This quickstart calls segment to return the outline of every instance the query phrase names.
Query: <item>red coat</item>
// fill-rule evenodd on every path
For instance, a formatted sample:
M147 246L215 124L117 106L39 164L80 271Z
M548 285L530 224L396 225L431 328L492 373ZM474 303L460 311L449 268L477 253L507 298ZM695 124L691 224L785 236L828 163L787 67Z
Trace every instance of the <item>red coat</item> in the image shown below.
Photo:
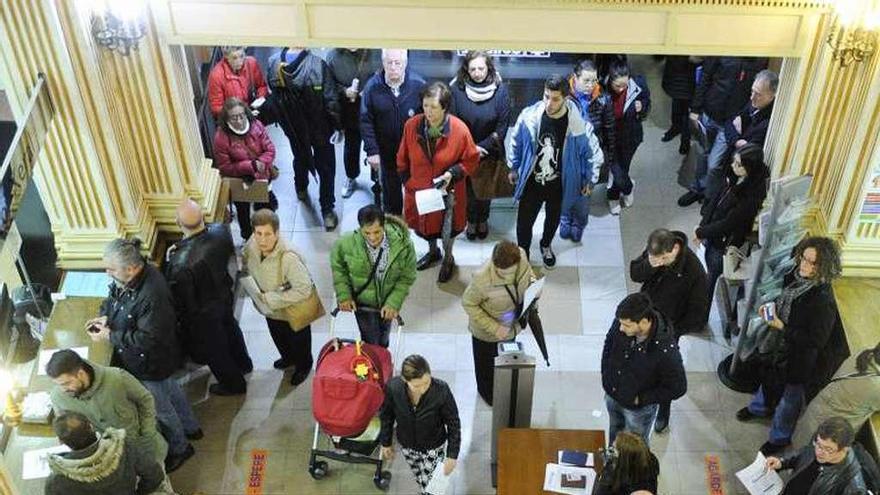
M264 173L258 174L253 165L253 160L258 160L270 166L274 163L275 155L275 148L264 125L255 119L250 124L249 132L244 136L239 136L225 130L219 125L215 133L213 149L215 166L219 169L221 176L228 177L243 177L250 176L256 179L270 179L270 167L266 167Z
M460 177L449 188L454 188L455 202L453 217L453 233L458 233L464 230L466 223L467 197L464 177L474 172L479 164L479 154L469 130L463 122L455 116L449 115L443 129L443 134L437 141L433 156L429 158L423 115L416 115L406 122L397 155L398 172L410 178L405 182L404 215L408 225L424 238L436 238L440 236L444 214L443 210L425 215L419 215L416 208L415 191L433 187L433 180L455 165Z
M253 99L268 96L268 87L257 60L251 56L247 56L241 70L235 75L225 58L220 60L211 70L208 80L208 98L210 109L214 117L217 117L227 99L233 96L250 105ZM252 99L251 95L255 95Z

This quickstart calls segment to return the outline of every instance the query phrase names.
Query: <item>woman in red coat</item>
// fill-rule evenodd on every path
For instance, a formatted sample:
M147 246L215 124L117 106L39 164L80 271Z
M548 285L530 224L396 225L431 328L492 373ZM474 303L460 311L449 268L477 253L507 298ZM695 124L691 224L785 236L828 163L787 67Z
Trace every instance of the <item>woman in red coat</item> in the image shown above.
M234 97L226 100L219 114L218 126L215 133L213 149L214 155L214 164L223 177L243 178L247 181L258 180L273 180L275 173L274 164L275 148L264 125L255 119L249 108L240 100ZM234 202L237 214L242 238L247 240L252 233L250 218L252 202ZM269 203L253 203L255 211L265 208L275 210L278 204L274 193L269 191Z
M474 172L479 163L479 153L467 127L460 119L447 113L451 100L451 92L445 84L437 82L426 86L421 93L424 114L412 117L406 123L397 156L398 171L405 189L404 204L404 213L407 223L421 237L428 241L430 251L417 262L417 270L424 270L441 260L437 239L443 238L443 261L438 277L438 282L444 283L450 279L455 266L452 250L454 238L466 228L467 196L464 177ZM433 188L435 179L441 179L442 183L438 186L450 194L446 199L447 209L421 215L417 211L415 197L416 191ZM452 215L451 228L444 231L443 226L446 215ZM452 203L452 212L448 211Z
M245 55L245 47L241 46L222 46L223 58L211 70L208 80L208 101L211 112L214 117L218 117L224 103L231 97L235 97L249 105L257 99L266 97L268 93L268 87L258 62L254 57Z

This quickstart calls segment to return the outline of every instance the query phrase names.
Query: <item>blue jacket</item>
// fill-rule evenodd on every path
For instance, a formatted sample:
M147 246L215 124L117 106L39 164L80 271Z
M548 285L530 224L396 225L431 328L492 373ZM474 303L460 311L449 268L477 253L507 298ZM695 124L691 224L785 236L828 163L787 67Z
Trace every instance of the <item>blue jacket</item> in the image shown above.
M594 186L598 181L600 170L604 159L600 144L593 131L592 124L583 119L577 104L567 98L565 104L568 109L568 127L563 148L561 176L563 183L562 211L568 211L581 195L581 189L588 185ZM530 178L537 159L537 136L540 130L541 118L545 111L545 104L540 101L522 110L512 130L512 136L508 144L507 155L508 166L519 175L514 193L514 199L518 201L522 196L526 183Z
M400 91L399 96L395 97L386 82L384 70L380 70L369 79L361 93L360 127L366 155L379 155L382 162L388 166L395 167L397 154L405 122L411 117L422 112L420 93L426 83L422 77L407 70Z

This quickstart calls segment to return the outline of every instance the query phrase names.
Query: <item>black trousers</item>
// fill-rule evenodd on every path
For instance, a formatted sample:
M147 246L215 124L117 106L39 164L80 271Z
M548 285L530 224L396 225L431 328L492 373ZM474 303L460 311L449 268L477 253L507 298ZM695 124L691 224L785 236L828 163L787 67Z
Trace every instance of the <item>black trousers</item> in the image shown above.
M249 239L253 232L251 221L251 216L252 210L255 211L266 208L270 209L274 211L278 208L278 202L274 192L269 191L269 203L263 203L234 202L236 212L242 238L245 240Z
M382 158L380 166L380 181L382 189L382 205L385 213L401 216L403 211L403 198L401 181L397 171L396 164L394 160L387 161Z
M491 200L486 200L478 199L475 195L470 178L467 178L466 182L467 192L467 219L469 223L474 224L483 222L487 222L490 214Z
M671 107L671 128L679 131L680 133L681 144L689 143L690 139L689 109L691 101L690 99L673 99Z
M546 205L543 233L540 243L540 247L549 247L560 223L562 196L562 181L561 176L545 186L539 184L529 177L519 203L517 217L517 244L525 250L528 255L532 239L532 229L542 206Z
M308 188L309 180L309 170L313 164L318 175L319 185L319 200L322 212L326 212L332 210L335 204L334 187L336 165L335 148L329 141L313 145L299 144L293 149L294 155L294 183L296 191L302 191ZM292 147L297 140L291 140Z
M294 365L298 371L311 368L313 361L311 347L311 333L310 326L307 326L300 331L296 332L291 328L288 322L284 321L267 318L267 322L271 336L279 352L281 359Z
M494 372L494 359L498 356L497 346L497 342L488 342L472 337L472 349L474 364L475 377L479 394L487 404L491 406L493 402Z
M663 420L668 422L670 417L671 401L664 401L659 403L658 411L657 416L657 421ZM680 339L680 335L676 335L676 344L678 345Z
M629 174L631 163L635 153L636 149L630 149L617 145L615 151L615 159L611 169L611 174L613 177L613 184L606 192L606 196L608 200L618 200L621 194L627 195L632 193L633 187L633 183Z
M354 179L358 177L360 172L360 160L362 140L359 127L344 128L344 163L346 175L349 179Z
M242 392L246 389L246 383L243 375L253 369L252 361L248 353L242 332L238 323L234 316L232 305L220 310L219 318L206 317L202 328L214 330L210 336L206 335L205 352L206 363L212 373L223 387L231 391Z
M364 342L381 346L387 348L389 345L391 322L382 318L381 314L374 311L368 311L356 310L355 313L356 320L359 328L361 340Z

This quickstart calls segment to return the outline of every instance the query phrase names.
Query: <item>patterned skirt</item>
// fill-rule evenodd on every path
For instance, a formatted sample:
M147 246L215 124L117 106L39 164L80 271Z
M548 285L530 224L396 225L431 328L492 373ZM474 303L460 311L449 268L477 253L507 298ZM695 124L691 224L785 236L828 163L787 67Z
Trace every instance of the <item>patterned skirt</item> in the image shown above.
M426 451L415 450L406 448L400 448L415 477L416 481L420 487L423 493L430 481L434 471L440 463L445 462L445 445L435 449L431 449Z

